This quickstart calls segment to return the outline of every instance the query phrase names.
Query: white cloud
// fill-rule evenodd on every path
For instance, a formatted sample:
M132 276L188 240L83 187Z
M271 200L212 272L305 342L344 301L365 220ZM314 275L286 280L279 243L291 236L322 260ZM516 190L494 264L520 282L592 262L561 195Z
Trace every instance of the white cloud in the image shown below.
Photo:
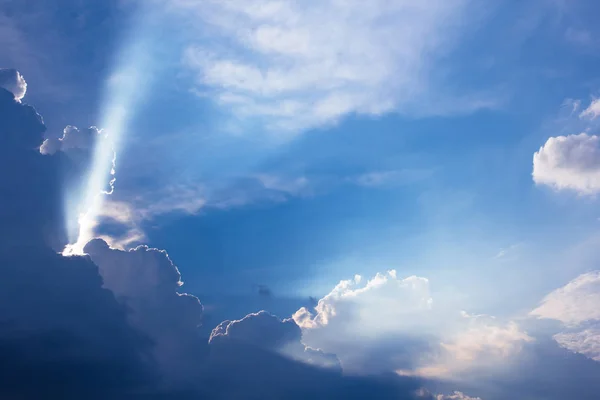
M540 306L529 313L539 318L561 321L566 331L555 334L553 338L560 346L573 352L582 354L596 361L600 361L600 324L596 321L600 321L600 270L581 275L562 287L553 291L544 298Z
M288 130L294 131L332 123L349 114L378 115L393 111L405 111L419 101L420 114L446 113L448 106L454 112L460 112L460 108L473 109L490 106L491 102L467 95L443 106L443 93L432 85L429 78L434 60L452 49L470 0L434 0L426 2L407 0L374 0L367 3L356 0L287 1L283 0L260 0L249 2L245 0L219 1L169 0L170 10L178 10L181 17L193 19L197 28L198 41L185 52L184 62L197 76L199 94L212 96L219 104L231 108L239 117L268 119L269 127L277 131Z
M576 353L582 354L589 358L600 362L600 324L593 327L579 331L573 332L564 332L554 335L553 338L560 346Z
M533 340L513 322L503 322L491 317L470 315L447 309L442 302L438 305L431 299L428 279L413 276L400 280L394 270L384 274L378 274L368 281L357 275L353 280L342 281L327 295L320 300L313 312L303 307L292 316L303 330L304 343L338 355L345 371L356 372L394 370L403 375L458 379L477 368L496 368L516 356L524 344Z
M593 119L597 118L600 114L600 98L594 98L591 102L589 106L585 110L581 112L580 117L582 118Z
M0 87L1 87L9 91L14 95L16 100L21 101L26 93L27 88L27 84L25 80L21 74L17 70L11 69L0 69Z
M575 135L552 137L533 155L533 179L535 183L550 186L558 190L566 189L573 190L581 194L593 195L600 191L600 137L583 133Z
M530 313L533 316L544 319L550 319L557 320L568 326L574 327L591 320L600 320L600 271L596 271L581 275L570 282L566 285L553 291L544 298L539 306Z
M313 313L304 307L294 314L293 318L302 328L313 329L324 327L332 323L342 328L346 327L358 334L372 336L383 336L388 333L397 331L401 327L406 328L409 323L408 319L412 315L418 315L431 309L432 303L429 291L429 283L427 279L414 276L403 279L397 277L396 271L392 270L384 274L378 274L370 280L364 280L359 274L352 280L345 280L336 285L333 290L319 301Z

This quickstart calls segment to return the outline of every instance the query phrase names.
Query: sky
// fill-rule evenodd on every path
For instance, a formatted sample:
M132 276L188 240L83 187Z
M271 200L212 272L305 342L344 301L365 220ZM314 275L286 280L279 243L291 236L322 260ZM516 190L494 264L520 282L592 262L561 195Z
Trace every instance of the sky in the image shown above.
M501 400L595 399L600 388L600 212L600 55L599 5L593 0L478 1L474 0L105 0L0 0L0 161L4 175L0 203L0 397L36 399L43 394L63 398L350 399Z

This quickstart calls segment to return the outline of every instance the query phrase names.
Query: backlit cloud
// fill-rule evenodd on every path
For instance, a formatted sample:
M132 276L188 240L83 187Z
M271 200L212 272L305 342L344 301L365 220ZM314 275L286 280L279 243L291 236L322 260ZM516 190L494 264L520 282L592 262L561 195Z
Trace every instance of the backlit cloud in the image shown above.
M27 84L25 80L21 74L17 70L11 69L0 69L0 87L10 91L14 96L16 100L21 101L26 93L27 88Z

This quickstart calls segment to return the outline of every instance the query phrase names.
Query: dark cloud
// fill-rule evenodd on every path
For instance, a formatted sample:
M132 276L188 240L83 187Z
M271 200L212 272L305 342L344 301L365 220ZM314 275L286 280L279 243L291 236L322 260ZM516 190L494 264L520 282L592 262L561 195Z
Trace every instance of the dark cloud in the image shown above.
M0 165L3 177L1 186L2 202L0 209L0 243L4 246L20 244L47 244L58 250L66 243L66 233L63 226L62 195L60 188L61 158L42 157L37 150L42 143L45 129L42 119L31 106L17 102L12 93L0 88Z
M201 337L199 329L202 321L203 308L197 297L179 292L182 285L180 272L164 251L141 246L128 251L123 251L110 248L104 240L96 239L87 244L84 250L98 266L104 279L104 286L114 292L119 301L130 309L129 319L132 325L149 335L154 342L153 353L163 372L173 381L188 378L197 371L193 370L202 362L207 348L206 340Z
M115 299L111 292L101 287L102 281L96 266L86 257L64 257L42 247L14 247L0 250L0 398L61 398L65 399L104 398L128 393L133 394L151 382L151 365L146 354L150 347L150 341L128 325L125 310Z
M38 153L45 129L42 119L32 107L18 102L10 92L0 88L0 166L4 172L0 191L0 398L21 399L54 398L72 399L89 398L116 398L123 395L133 395L153 381L152 362L149 352L151 342L144 334L128 325L126 309L117 302L112 292L102 287L102 280L97 268L88 257L64 257L56 253L65 243L62 196L60 184L65 159L61 157L48 157Z
M57 253L65 243L62 193L65 181L76 175L77 166L65 151L43 155L39 150L45 129L42 119L32 107L18 102L10 92L0 88L0 161L4 176L0 197L0 398L21 399L57 398L66 399L169 399L174 398L241 399L362 398L372 394L381 399L411 398L418 385L416 381L390 377L375 379L343 377L338 369L317 368L306 363L319 364L336 357L302 346L300 328L291 320L280 320L264 312L219 326L224 331L223 340L211 339L210 344L198 334L203 310L198 298L181 293L181 276L166 252L142 246L127 252L111 249L103 240L94 240L85 247L90 256L65 257ZM285 343L295 350L301 350L302 363L280 354L275 349ZM82 133L70 129L63 139L75 135ZM90 150L85 144L68 149Z
M289 400L320 399L324 400L339 399L376 399L380 400L389 399L400 400L418 398L416 394L419 388L419 382L413 379L401 378L393 374L387 376L369 377L353 377L345 376L334 370L320 368L297 362L272 351L245 343L233 341L217 341L211 345L209 368L204 374L203 378L211 381L213 385L207 385L205 393L208 399L254 399L269 400L284 399Z

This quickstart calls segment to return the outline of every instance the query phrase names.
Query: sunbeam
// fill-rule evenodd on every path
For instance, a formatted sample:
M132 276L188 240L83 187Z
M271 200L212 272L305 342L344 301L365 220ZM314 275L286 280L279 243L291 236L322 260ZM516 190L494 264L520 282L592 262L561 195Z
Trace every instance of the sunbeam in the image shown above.
M114 63L115 66L105 83L100 121L103 137L97 141L83 194L81 203L78 208L67 207L67 220L78 220L76 227L69 224L69 240L73 241L62 252L66 255L74 255L83 254L84 245L94 238L99 216L106 198L113 193L116 176L117 155L123 144L131 120L135 114L140 101L148 91L152 77L153 59L151 55L152 37L152 15L144 9L135 17L135 21L122 44ZM74 210L79 213L79 215L73 215Z

